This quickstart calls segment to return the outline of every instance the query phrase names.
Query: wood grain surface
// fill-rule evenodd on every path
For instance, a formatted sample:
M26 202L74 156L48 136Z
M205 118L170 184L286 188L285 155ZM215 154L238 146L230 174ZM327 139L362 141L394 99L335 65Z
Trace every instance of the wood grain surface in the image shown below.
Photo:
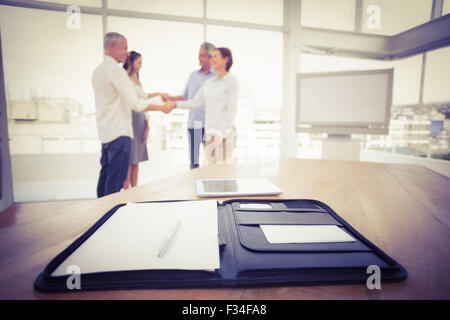
M409 276L405 281L396 283L383 283L381 290L370 290L364 285L294 286L255 288L230 288L98 291L55 294L40 293L33 289L34 280L51 260L91 226L109 209L119 203L157 200L196 199L194 181L198 178L256 177L269 173L271 169L254 166L211 165L94 200L66 201L47 203L16 204L0 214L0 299L234 299L450 299L450 179L421 166L409 165L320 160L286 159L266 177L283 189L284 193L278 197L264 198L315 199L326 203L363 235L406 268Z

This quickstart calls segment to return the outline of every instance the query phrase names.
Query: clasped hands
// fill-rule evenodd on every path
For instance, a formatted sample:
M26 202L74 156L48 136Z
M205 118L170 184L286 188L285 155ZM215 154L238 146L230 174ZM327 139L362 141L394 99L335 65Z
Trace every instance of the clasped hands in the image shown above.
M161 110L164 113L168 114L169 113L176 107L176 103L173 101L167 101L161 106Z
M169 95L170 94L164 93L160 93L160 95L163 101L167 102L168 101L172 101L172 100Z
M160 92L156 94L159 95L165 103L162 105L161 106L160 111L167 114L171 112L176 106L176 103L170 99L169 95L166 93L162 93Z
M165 101L164 108L166 108L168 110L167 112L163 110L162 111L166 113L168 113L172 111L176 106L176 104L172 99L167 93L160 93L160 95L163 101ZM215 148L219 147L223 144L224 140L222 136L217 135L213 135L212 137L211 135L211 141Z

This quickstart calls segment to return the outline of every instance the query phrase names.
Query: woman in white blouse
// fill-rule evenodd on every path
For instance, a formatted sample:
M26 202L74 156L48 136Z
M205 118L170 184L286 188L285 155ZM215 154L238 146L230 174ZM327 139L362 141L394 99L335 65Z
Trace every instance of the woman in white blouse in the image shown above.
M232 74L229 71L233 63L232 54L228 48L216 48L212 56L211 63L212 67L217 71L217 76L208 79L192 100L176 101L176 107L184 109L192 109L205 105L205 116L206 154L208 161L213 163L231 159L234 146L235 134L235 121L237 109L237 103L239 91L239 86L236 77Z
M123 188L134 187L137 185L138 179L139 162L148 160L147 142L149 131L148 119L145 114L146 113L132 111L132 124L134 137L132 141L130 153L130 163L126 180L124 182ZM142 66L142 56L138 53L132 50L123 65L135 87L137 93L140 98L145 99L151 98L163 94L159 93L145 93L139 80L139 72Z

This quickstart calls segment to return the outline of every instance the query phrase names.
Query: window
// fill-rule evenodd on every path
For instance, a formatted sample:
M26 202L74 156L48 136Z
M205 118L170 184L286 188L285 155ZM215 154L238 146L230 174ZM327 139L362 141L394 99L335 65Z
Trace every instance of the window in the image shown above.
M450 152L450 59L450 47L440 48L426 53L425 73L424 84L424 97L423 95L424 104L421 108L421 117L427 131L428 143L421 151L422 155L430 156L434 158L449 160Z
M203 0L151 0L152 1L144 0L135 0L131 1L127 0L108 0L108 8L115 9L145 12L160 14L174 15L196 17L203 17Z
M302 54L300 61L300 72L304 73L315 72L327 72L353 70L368 70L377 69L394 68L393 103L393 105L406 104L416 104L419 102L421 70L422 66L422 54L404 59L392 61L387 61L363 59L341 57L321 55Z
M102 3L102 1L100 0L33 0L38 2L41 1L50 2L60 4L74 5L92 7L101 7Z
M442 15L446 15L446 14L450 13L450 0L444 0L443 2Z
M390 132L388 136L370 135L363 136L364 148L369 149L394 150L399 153L416 154L423 154L429 143L429 122L423 122L423 115L419 107L420 86L422 63L422 55L415 56L395 61L386 61L330 56L322 55L302 54L300 60L300 72L304 73L317 72L327 72L351 70L365 70L394 68L393 99L393 104L391 112ZM299 156L305 158L321 158L321 141L323 135L314 135L299 133Z
M199 48L203 40L203 28L200 24L153 20L113 17L108 17L108 31L115 31L121 33L127 38L129 51L134 50L142 54L143 60L143 66L140 74L140 78L145 90L149 92L164 91L173 94L181 94L184 89L188 76L194 69L199 68L198 57Z
M303 26L320 28L353 31L355 26L355 0L343 0L339 1L329 0L302 0L301 15L301 22Z
M81 14L81 24L79 29L72 29L67 27L68 13L0 6L4 74L7 99L8 124L10 139L10 148L15 201L29 201L81 197L90 197L95 195L95 183L89 182L76 189L72 188L76 183L64 188L64 179L68 178L94 180L98 174L96 165L98 161L96 153L100 150L94 118L94 99L91 87L91 78L93 70L103 57L101 16ZM82 157L93 157L92 163L84 170L70 165L83 162ZM54 194L55 189L60 193ZM39 188L34 187L39 183Z
M362 30L363 32L386 35L394 35L429 21L431 16L432 0L417 0L413 1L407 0L363 0L363 13Z
M424 93L424 103L450 102L450 47L443 48L427 52L425 72Z
M86 114L94 111L94 102L90 81L91 73L103 56L101 25L101 17L90 15L82 15L80 29L69 29L66 24L69 14L60 12L36 10L2 6L0 12L2 32L4 65L8 99L28 99L34 97L73 98L82 104L82 109ZM88 48L90 55L84 54Z
M238 21L250 23L274 25L279 26L283 25L283 0L248 0L244 1L240 0L229 0L225 1L219 0L207 0L207 17L213 19Z

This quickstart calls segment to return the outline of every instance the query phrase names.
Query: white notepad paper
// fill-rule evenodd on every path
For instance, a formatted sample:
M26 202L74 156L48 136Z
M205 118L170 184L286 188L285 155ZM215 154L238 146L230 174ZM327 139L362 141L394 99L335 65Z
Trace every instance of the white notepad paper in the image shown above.
M132 270L163 269L203 270L211 271L220 268L218 236L217 202L213 200L206 201L192 201L149 203L141 204L129 203L119 209L93 234L56 269L52 276L65 275L69 273L68 267L72 265L79 266L81 274L97 272ZM162 257L157 256L164 241L178 220L179 226L167 249Z
M316 243L339 242L355 242L355 239L339 227L334 225L260 225L261 228L269 243Z

